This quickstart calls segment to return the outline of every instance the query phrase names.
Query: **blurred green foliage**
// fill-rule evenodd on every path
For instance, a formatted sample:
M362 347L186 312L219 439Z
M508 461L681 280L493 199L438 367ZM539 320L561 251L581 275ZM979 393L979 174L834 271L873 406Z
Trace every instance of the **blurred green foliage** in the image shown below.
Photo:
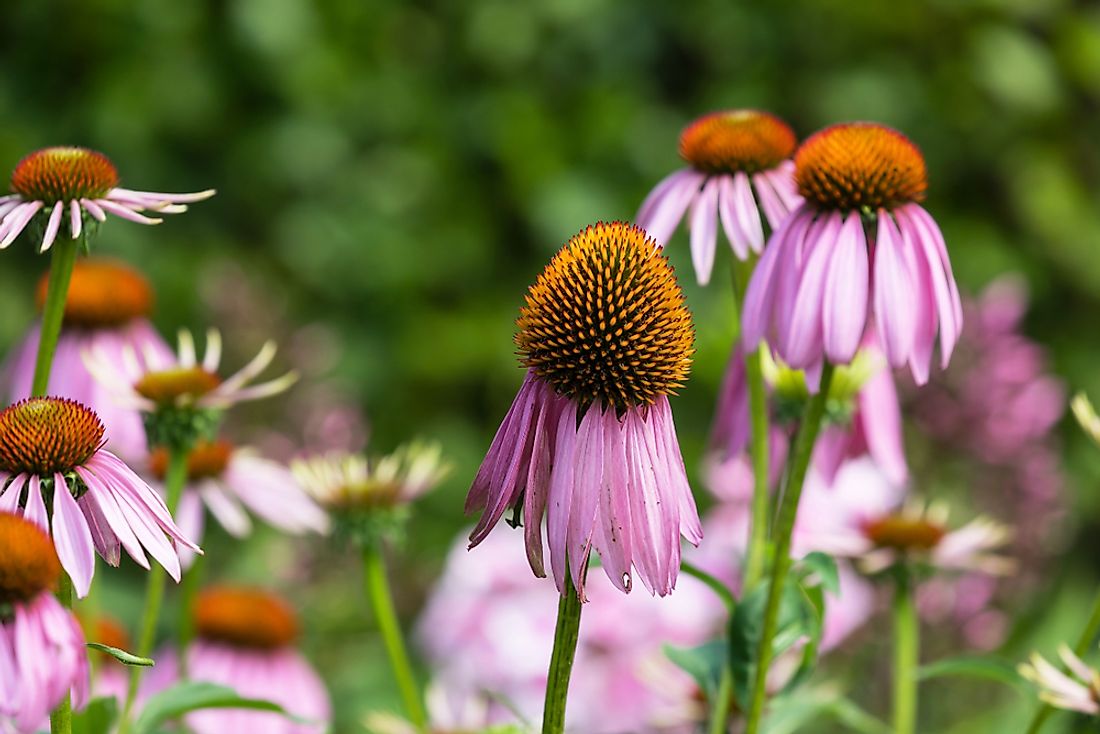
M971 291L1007 269L1025 274L1035 299L1028 330L1052 347L1055 367L1072 384L1100 396L1100 343L1095 326L1100 297L1100 127L1100 7L1068 0L900 0L891 3L803 0L782 3L561 1L235 0L76 0L11 4L0 27L0 168L13 166L27 151L53 144L83 144L109 153L129 187L179 191L218 187L218 197L154 229L111 220L96 244L97 251L127 258L148 272L159 292L158 325L202 328L218 318L225 287L261 294L259 311L227 336L240 360L272 329L280 336L313 324L335 338L332 374L370 415L373 447L383 451L417 434L442 439L456 467L447 486L423 503L402 558L403 610L412 615L462 519L462 495L521 378L510 337L524 290L562 241L595 219L630 218L650 187L677 166L677 132L694 116L716 108L750 106L774 110L804 135L830 122L872 118L906 131L927 155L931 182L927 206L944 228L959 279ZM355 584L355 562L333 553L308 566L315 583L294 593L314 624L308 644L334 687L341 730L352 731L365 708L395 700ZM720 281L705 292L683 278L698 324L698 358L693 380L675 403L689 467L697 463L733 330L729 289ZM0 342L12 344L33 317L32 282L46 266L24 239L5 253L0 275ZM289 586L304 550L264 536L246 552L215 537L211 552L227 553L223 574ZM1095 526L1100 460L1071 438L1084 524ZM103 598L129 614L140 576L108 587ZM669 246L681 274L691 273L683 232ZM1065 593L1084 597L1095 568ZM1069 601L1057 613L1072 630L1075 609Z

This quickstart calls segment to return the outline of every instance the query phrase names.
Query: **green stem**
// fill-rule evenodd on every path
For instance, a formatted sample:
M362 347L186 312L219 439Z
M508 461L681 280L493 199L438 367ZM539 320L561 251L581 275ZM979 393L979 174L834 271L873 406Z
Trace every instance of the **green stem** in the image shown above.
M158 622L166 584L167 572L158 565L153 565L147 575L146 590L140 631L136 653L142 657L149 657L153 650ZM174 513L178 505L187 477L187 450L179 447L168 447L168 464L165 477L166 504L170 513ZM119 734L126 734L130 726L133 707L137 696L144 667L136 666L130 668L129 684L125 703L120 721Z
M718 689L708 730L708 734L728 734L729 728L728 720L733 701L733 677L730 665L726 664L722 668Z
M788 462L788 468L780 503L775 535L777 542L760 642L757 653L755 677L745 734L758 734L766 695L766 679L772 656L772 641L777 630L779 606L786 578L791 566L790 550L792 533L802 489L824 414L833 368L827 362L823 369L818 392L811 397L805 409Z
M893 721L895 734L913 734L916 730L918 690L917 671L919 660L919 623L914 601L914 585L908 568L899 568L893 604L894 634L893 683Z
M751 511L751 523L750 536L745 565L743 593L751 591L759 582L763 574L767 550L770 508L768 479L769 475L769 427L767 399L759 349L745 356L747 381L749 390L751 427L751 452L754 482Z
M52 734L71 734L72 728L72 719L71 696L67 693L50 715L50 730ZM71 609L73 605L73 586L70 578L63 572L60 576L58 586L57 597L62 605L67 609Z
M552 653L549 665L542 729L542 734L560 734L564 731L566 706L569 685L579 633L579 627L582 608L580 598L573 586L570 574L566 572L566 587L560 598Z
M1090 615L1085 627L1078 639L1074 648L1074 652L1079 658L1087 654L1100 630L1100 592L1099 590L1092 604ZM1054 710L1049 704L1042 703L1029 724L1026 734L1037 734L1041 729ZM1064 673L1067 668L1062 664L1061 668Z
M363 551L365 585L376 619L406 711L411 721L418 730L425 731L426 718L417 684L411 668L394 608L392 597L380 548L377 543L367 543Z
M62 325L68 290L80 240L73 240L66 238L59 238L54 245L52 251L45 303L43 308L38 348L32 385L32 396L43 396L47 393L52 364Z

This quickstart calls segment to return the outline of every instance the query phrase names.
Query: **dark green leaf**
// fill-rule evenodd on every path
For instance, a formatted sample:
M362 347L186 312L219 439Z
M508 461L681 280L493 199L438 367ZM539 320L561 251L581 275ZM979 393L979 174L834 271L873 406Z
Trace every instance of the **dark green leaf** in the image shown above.
M91 642L87 642L87 647L91 648L110 655L121 663L129 666L150 667L155 665L155 661L151 658L138 656L121 649L99 643Z
M113 729L118 712L117 700L113 697L96 698L89 702L82 711L74 713L72 723L72 734L109 734Z
M800 576L804 579L811 574L815 576L819 585L825 590L835 595L840 593L839 576L838 566L834 558L822 552L813 552L804 557L799 563Z
M717 693L720 679L727 652L727 644L725 640L715 640L694 648L678 648L667 645L664 646L665 655L675 664L689 674L696 682L708 700L713 700Z
M917 672L921 681L939 677L967 677L983 679L1020 688L1024 683L1017 673L1014 664L1000 659L966 656L942 660L922 666Z
M218 708L249 709L279 713L290 716L281 706L269 701L241 697L232 688L203 682L182 682L153 696L145 703L133 729L134 734L150 734L161 724L195 710Z

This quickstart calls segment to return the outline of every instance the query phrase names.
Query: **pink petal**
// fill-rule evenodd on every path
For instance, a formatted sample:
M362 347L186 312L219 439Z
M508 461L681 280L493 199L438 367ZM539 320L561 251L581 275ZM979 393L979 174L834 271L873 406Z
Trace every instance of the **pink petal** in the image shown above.
M626 469L627 459L623 432L614 410L608 410L603 416L603 455L604 459L602 483L600 489L600 523L602 527L601 557L608 577L617 588L628 593L631 588L630 570L631 566L631 523Z
M551 567L559 593L564 593L567 564L568 533L570 512L572 506L575 471L575 467L578 462L576 408L575 404L569 400L562 411L555 434L554 462L552 467L548 497L547 530Z
M835 245L836 251L831 261L824 294L823 332L825 353L831 362L838 364L847 364L853 359L862 338L867 317L868 275L869 267L866 242L860 215L853 212L844 222Z
M640 213L638 223L660 246L666 244L682 218L687 208L695 197L705 178L702 174L689 170L683 170L675 174L676 180L659 198L654 200L649 208L643 206L644 220Z
M59 201L55 203L50 215L41 245L39 251L44 252L48 251L56 238L60 226L61 218L64 208L63 202Z
M553 430L558 418L557 414L548 407L540 412L536 423L524 497L524 525L525 543L528 560L534 574L540 578L546 575L543 559L543 540L542 525L547 503L551 470L553 463L552 447L554 440Z
M872 458L888 480L899 487L909 479L904 447L900 406L893 378L889 370L884 368L868 380L858 395L858 414L863 427L863 434Z
M71 239L77 239L80 235L82 231L82 211L79 202L75 199L70 201L70 223Z
M878 214L878 234L875 250L873 302L877 329L882 341L884 352L891 366L900 367L906 364L912 350L915 333L915 315L916 301L913 282L901 250L903 244L891 216L883 209Z
M698 282L703 286L709 282L715 257L717 232L719 177L712 177L706 183L693 205L690 230L691 234L690 240L692 259Z
M583 584L599 502L600 488L603 481L604 468L603 439L601 406L594 404L589 406L577 432L575 473L568 529L568 559L574 585L583 600L584 596Z
M83 514L66 486L64 476L58 473L54 477L52 534L60 563L72 580L78 598L84 598L89 592L95 565L95 552L91 535Z
M784 330L783 322L777 323L777 328L781 329L778 347L784 360L792 367L802 368L821 358L823 301L825 293L826 276L830 271L830 263L836 252L836 240L842 229L843 220L839 213L834 212L827 216L814 241L807 239L807 257L794 301L789 323Z

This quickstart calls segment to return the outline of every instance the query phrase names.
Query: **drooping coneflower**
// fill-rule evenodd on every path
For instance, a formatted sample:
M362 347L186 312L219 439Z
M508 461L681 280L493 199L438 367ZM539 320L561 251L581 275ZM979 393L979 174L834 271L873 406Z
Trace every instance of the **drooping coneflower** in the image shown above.
M204 527L204 504L225 530L235 537L243 537L251 533L251 522L245 508L273 526L288 533L323 532L328 528L328 517L306 493L289 469L277 462L264 458L249 450L236 447L228 441L199 439L187 456L187 479L176 513L177 523L187 536L201 543ZM168 451L160 446L149 455L149 469L155 480L152 485L164 495L163 483L169 462ZM185 569L193 560L193 553L181 553L181 560Z
M140 212L151 211L159 214L180 213L187 210L186 204L201 201L214 195L214 190L185 194L177 194L139 191L119 187L120 179L117 169L107 156L93 150L77 147L50 147L30 153L19 162L13 171L10 184L12 194L0 198L0 249L8 247L38 214L42 215L45 225L39 251L48 250L64 228L75 241L89 225L87 217L102 223L109 214L143 224L159 224L162 219L145 216Z
M49 538L34 524L7 512L0 512L0 730L28 734L39 731L52 709L72 691L74 705L80 708L87 699L89 683L88 664L83 633L73 615L58 602L52 593L62 572L57 556Z
M1068 673L1059 670L1037 653L1033 653L1028 663L1020 664L1017 669L1021 677L1037 685L1040 689L1039 698L1046 703L1057 708L1089 714L1095 717L1100 715L1100 672L1088 666L1071 650L1063 644L1058 651Z
M798 140L787 124L770 113L753 110L732 110L707 114L697 119L682 132L679 145L680 155L690 164L690 168L679 170L661 181L643 202L636 223L660 244L666 243L689 207L692 257L697 279L702 284L708 283L713 266L719 221L734 253L741 260L747 259L751 252L760 253L764 245L763 214L772 230L777 229L791 211L801 203L793 178L794 165L790 160Z
M270 712L241 709L207 709L190 713L184 718L187 728L197 734L224 734L228 732L264 732L268 734L319 734L327 730L331 719L331 703L322 679L294 646L299 634L299 623L294 610L280 597L259 589L226 586L208 588L201 593L192 612L197 637L189 649L187 673L190 680L214 683L230 687L243 697L271 701L283 707L290 717ZM166 650L156 656L159 675L149 679L146 690L151 696L160 688L169 687L178 677L178 661L173 652Z
M843 365L853 358L871 324L878 333L886 359L893 368L908 365L919 385L927 381L938 331L942 364L946 366L962 326L962 310L944 240L937 224L920 205L928 183L923 155L907 138L892 129L873 123L851 123L828 127L807 139L795 155L795 179L804 202L774 233L748 287L743 314L744 347L751 350L764 338L785 362L816 377L824 360Z
M117 369L123 369L125 352L158 354L164 361L171 358L171 349L148 320L153 301L152 289L144 277L130 266L116 260L92 258L75 263L65 305L63 328L60 334L49 381L48 394L73 399L94 410L107 428L110 449L130 462L142 457L146 447L145 433L140 414L131 408L120 406L86 368L81 357L86 350L98 352ZM10 387L10 400L30 397L39 339L39 328L36 324L30 331L9 362L5 379ZM47 277L39 281L36 296L40 308L45 300Z
M111 565L118 566L121 547L140 565L149 569L146 550L178 581L181 570L176 546L199 550L175 525L162 499L118 457L103 448L106 430L94 412L77 402L62 398L45 397L23 400L0 412L0 510L21 515L51 534L62 566L71 578L78 596L86 596L94 573L94 556L96 551Z
M471 537L471 548L483 540L509 508L524 523L529 564L536 575L544 575L542 517L546 515L551 568L558 588L565 594L567 572L583 598L584 571L592 548L600 554L605 572L622 591L630 591L633 566L650 592L665 595L673 589L679 568L681 533L695 544L701 539L701 527L681 456L668 397L686 379L693 351L694 328L672 268L656 243L636 226L618 222L591 226L574 236L557 254L529 290L519 320L516 341L527 375L475 478L466 500L466 511L485 510Z

